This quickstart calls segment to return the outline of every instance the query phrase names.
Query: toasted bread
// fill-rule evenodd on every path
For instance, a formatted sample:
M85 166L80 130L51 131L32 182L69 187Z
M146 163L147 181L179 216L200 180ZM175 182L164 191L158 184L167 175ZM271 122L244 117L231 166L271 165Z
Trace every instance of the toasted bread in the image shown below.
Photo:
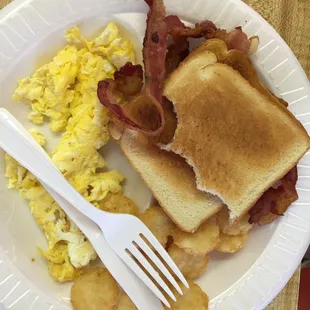
M217 58L215 54L209 51L207 45L195 50L186 59L170 76L165 84L164 94L173 104L178 120L177 127L172 142L164 148L181 155L194 170L198 189L217 195L226 203L230 210L231 220L235 220L246 213L255 203L266 190L293 168L310 147L310 139L306 131L291 113L277 100L272 99L266 93L258 91L238 72L228 65L217 62Z
M216 213L222 208L223 204L221 200L215 196L197 190L195 182L195 176L193 171L185 161L179 156L171 152L167 152L160 149L148 140L148 138L139 133L128 130L126 130L120 140L120 145L123 152L131 164L138 172L146 183L161 206L178 227L187 232L195 232L203 222Z
M217 62L229 65L234 69L238 71L251 85L264 95L270 100L275 102L279 102L279 99L272 94L263 84L260 79L254 66L248 56L244 53L238 50L228 50L225 42L219 39L210 39L205 41L202 45L198 47L198 51L207 50L214 53L217 58Z

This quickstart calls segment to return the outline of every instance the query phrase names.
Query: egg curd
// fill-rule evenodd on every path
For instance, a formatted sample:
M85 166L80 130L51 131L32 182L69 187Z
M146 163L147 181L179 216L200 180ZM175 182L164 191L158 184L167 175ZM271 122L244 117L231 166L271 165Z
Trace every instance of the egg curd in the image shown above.
M115 194L121 191L121 183L124 178L118 171L103 172L102 168L106 167L106 162L97 151L108 142L109 138L107 127L109 119L106 109L97 101L97 85L100 80L113 77L114 72L128 62L135 63L134 47L131 42L121 37L116 24L112 22L108 24L101 34L90 42L82 36L78 27L74 27L67 31L65 37L69 44L54 57L52 61L38 69L34 74L19 81L18 86L13 95L13 100L27 103L32 110L28 117L31 122L38 125L48 121L52 132L62 132L60 142L50 155L54 163L67 179L89 202L98 207L108 194ZM8 180L8 187L17 189L22 197L28 200L30 209L36 221L44 233L48 241L48 250L38 250L47 260L50 274L58 282L72 281L79 273L81 268L86 266L97 257L96 253L88 240L40 184L32 174L16 162L13 158L6 154L6 176ZM44 147L46 143L44 136L37 130L30 130L32 134L39 144Z

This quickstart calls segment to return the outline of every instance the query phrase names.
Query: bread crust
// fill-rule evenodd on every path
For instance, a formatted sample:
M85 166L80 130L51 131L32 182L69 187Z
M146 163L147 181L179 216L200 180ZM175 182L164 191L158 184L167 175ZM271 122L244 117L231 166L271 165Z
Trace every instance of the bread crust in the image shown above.
M176 225L185 232L193 232L197 230L202 223L215 214L223 207L222 201L217 197L207 193L198 190L196 186L194 172L184 159L177 155L171 152L167 152L162 150L151 142L145 136L140 133L126 130L122 136L120 142L121 149L133 168L139 173L149 188L160 205Z
M257 90L237 71L230 66L217 62L217 56L208 50L207 45L203 45L192 53L170 76L165 84L164 94L173 104L178 120L178 124L172 141L165 148L183 157L194 170L198 189L219 196L230 209L231 219L235 220L245 214L252 207L265 191L297 164L300 159L308 150L310 146L310 139L305 129L287 109L276 99L271 100L265 93Z

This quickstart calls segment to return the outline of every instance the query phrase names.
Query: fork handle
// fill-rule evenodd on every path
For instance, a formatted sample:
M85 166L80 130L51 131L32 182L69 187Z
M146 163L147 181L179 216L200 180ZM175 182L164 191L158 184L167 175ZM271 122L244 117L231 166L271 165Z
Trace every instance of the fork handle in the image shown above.
M103 219L105 212L98 209L88 202L76 191L64 177L60 171L54 165L45 151L41 151L35 147L30 142L33 138L30 133L24 130L21 130L22 126L6 109L0 108L0 147L3 149L14 158L23 166L69 202L79 210L83 214L95 222L99 218Z

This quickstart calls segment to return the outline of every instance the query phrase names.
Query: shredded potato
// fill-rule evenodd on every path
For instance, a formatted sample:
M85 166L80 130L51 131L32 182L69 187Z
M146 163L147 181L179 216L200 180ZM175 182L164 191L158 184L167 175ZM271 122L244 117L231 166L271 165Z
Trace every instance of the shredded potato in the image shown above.
M208 220L203 224L200 227L195 233L189 233L181 231L179 228L175 228L173 232L174 243L180 248L185 250L187 253L197 255L205 255L215 249L219 241L219 227L217 223L216 216L214 216Z
M189 281L189 284L190 288L188 289L180 282L178 282L184 294L181 296L173 287L172 291L176 297L177 301L175 302L168 298L168 300L171 306L170 310L207 310L209 301L208 297L201 289L198 285L194 283ZM166 307L165 307L165 309L170 309Z
M100 206L99 204L100 209L108 212L117 213L123 213L138 216L139 212L139 211L137 207L133 201L129 198L120 193L118 194L108 194L106 198L100 202Z
M250 215L248 214L244 215L241 219L236 222L232 223L230 223L229 216L229 212L227 208L228 207L223 207L220 212L217 213L217 219L220 229L221 232L227 235L231 235L233 236L247 233L252 227L252 226L249 222Z
M174 261L186 279L193 280L201 276L208 266L209 260L207 255L196 255L190 254L181 249L176 245L172 244L170 248L169 246L168 253L170 256Z
M108 310L112 310L116 307L117 300L119 293L119 288L116 282L106 268L102 267L95 268L90 268L85 271L81 276L76 279L73 286L71 290L71 300L74 310L101 310L103 309Z
M168 240L168 236L170 236L175 226L175 225L166 214L162 208L158 206L152 206L139 216L140 219L151 231L163 246L165 246Z
M243 234L234 236L231 236L220 233L220 241L216 248L217 251L227 253L234 253L238 251L243 248L248 238L248 233Z
M137 310L136 306L134 304L125 292L122 292L119 299L118 304L116 308L116 310Z

